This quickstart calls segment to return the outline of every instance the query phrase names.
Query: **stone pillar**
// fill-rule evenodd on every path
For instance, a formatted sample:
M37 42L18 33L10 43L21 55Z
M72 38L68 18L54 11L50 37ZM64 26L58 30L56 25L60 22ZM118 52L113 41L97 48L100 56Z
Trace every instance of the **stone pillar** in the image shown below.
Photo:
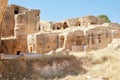
M1 34L2 24L3 18L5 14L6 9L8 1L9 0L0 0L0 51L1 49Z

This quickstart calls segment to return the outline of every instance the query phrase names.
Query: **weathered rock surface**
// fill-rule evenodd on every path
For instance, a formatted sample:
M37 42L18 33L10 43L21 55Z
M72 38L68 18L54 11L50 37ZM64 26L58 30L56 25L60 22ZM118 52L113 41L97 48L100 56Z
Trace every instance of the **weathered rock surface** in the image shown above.
M11 54L17 54L19 52L26 52L28 51L27 46L27 35L30 34L38 32L39 30L38 31L39 25L39 21L40 17L39 19L40 10L36 10L32 9L31 10L17 5L11 5L7 7L7 12L6 10L7 14L5 16L4 21L2 27L3 27L2 32L2 52Z
M44 21L40 21L40 10L29 9L16 5L12 5L8 6L6 11L7 13L5 16L4 21L2 25L3 29L2 30L2 48L1 48L3 53L16 54L20 52L25 52L25 53L29 52L36 53L47 53L53 50L53 51L59 49L66 51L67 49L70 51L84 51L84 52L88 51L101 49L107 47L107 45L111 43L113 39L117 39L120 38L120 25L116 23L105 23L105 20L91 15L82 17L73 18L64 20L65 21L56 22Z
M0 0L0 50L1 48L1 33L2 27L2 23L5 13L5 11L7 6L8 0Z
M59 41L58 43L59 39L58 33L59 35L58 31L57 33L47 32L45 33L39 33L28 35L27 39L28 41L27 42L28 46L28 50L29 52L38 53L46 53L52 50L57 50L55 49L59 48Z
M39 29L39 31L48 31L52 30L51 27L52 29L51 24L52 26L53 22L45 21L40 21L39 26L40 24Z

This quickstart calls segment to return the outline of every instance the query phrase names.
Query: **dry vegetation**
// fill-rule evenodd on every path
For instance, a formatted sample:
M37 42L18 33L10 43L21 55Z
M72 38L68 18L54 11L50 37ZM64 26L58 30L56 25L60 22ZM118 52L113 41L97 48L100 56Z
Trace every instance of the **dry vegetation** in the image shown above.
M86 57L83 62L85 64L83 65L84 67L87 71L88 72L82 75L81 74L77 76L68 76L60 80L93 80L88 78L95 78L104 77L109 79L110 80L120 80L120 50L115 50L108 48L104 48L106 49L98 50L99 51L94 51L86 53L81 53L83 52L79 53L81 52L71 53L71 54L76 56L79 57ZM99 79L94 79L97 80ZM101 78L100 80L102 80Z
M0 63L0 73L1 71L3 76L2 79L5 80L8 78L11 80L15 79L16 80L43 80L47 79L54 80L93 80L89 78L99 78L102 77L107 79L99 79L102 80L120 80L120 75L119 77L120 71L120 50L114 50L109 48L105 48L105 49L95 51L87 52L71 52L70 55L75 55L73 56L65 55L61 54L53 55L54 56L48 55L40 57L42 58L33 59L29 59L23 58L16 60L1 60ZM98 79L94 79L96 80Z
M57 55L52 56L50 55L46 55L38 58L30 59L23 58L23 57L17 60L1 60L0 63L1 70L0 71L2 74L2 80L8 80L6 79L15 80L13 79L18 80L25 80L23 79L32 80L39 80L59 78L62 78L69 75L77 75L81 73L81 74L85 73L85 69L81 66L79 61L75 58L77 57L66 55L59 54Z

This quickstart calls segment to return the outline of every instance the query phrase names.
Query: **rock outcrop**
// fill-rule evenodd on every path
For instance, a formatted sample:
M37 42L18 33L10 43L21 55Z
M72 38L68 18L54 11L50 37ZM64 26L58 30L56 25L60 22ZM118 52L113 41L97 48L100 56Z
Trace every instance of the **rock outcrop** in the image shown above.
M32 9L31 10L17 5L11 5L7 7L7 14L5 16L4 21L2 25L3 29L2 30L2 52L12 54L17 54L19 52L28 52L27 45L27 35L29 34L36 33L40 30L38 30L39 26L39 21L40 17L39 19L40 10L36 10Z
M2 27L2 23L5 13L5 11L7 6L8 0L0 0L0 50L1 48L1 33Z

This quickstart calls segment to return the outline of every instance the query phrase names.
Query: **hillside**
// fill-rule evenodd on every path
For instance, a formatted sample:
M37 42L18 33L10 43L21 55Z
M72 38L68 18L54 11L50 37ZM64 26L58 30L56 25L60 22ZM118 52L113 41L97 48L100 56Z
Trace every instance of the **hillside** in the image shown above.
M101 77L109 78L107 79L100 79L101 80L120 80L120 75L119 77L120 71L119 73L120 69L120 49L118 49L114 50L109 48L105 48L105 49L94 51L86 53L81 53L83 52L79 53L80 52L74 53L70 53L78 57L85 56L87 56L87 58L92 58L92 60L84 63L84 66L86 70L87 68L87 73L83 74L84 75L79 74L78 76L68 76L62 79L59 80L99 80L100 76Z

